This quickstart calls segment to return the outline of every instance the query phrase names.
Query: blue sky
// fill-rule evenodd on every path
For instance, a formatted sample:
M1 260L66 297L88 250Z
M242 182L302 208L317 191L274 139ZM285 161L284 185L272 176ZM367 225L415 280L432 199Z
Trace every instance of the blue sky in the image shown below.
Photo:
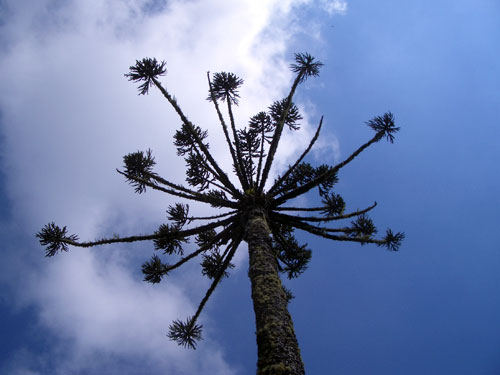
M240 123L286 93L292 75L285 69L296 51L308 51L325 63L320 77L301 86L297 99L305 118L300 137L286 136L277 163L282 166L304 147L321 115L325 115L325 130L312 162L337 162L373 135L363 122L390 109L401 128L394 144L381 141L341 171L337 189L352 210L379 202L371 216L382 233L387 226L407 234L399 253L390 253L379 247L332 242L300 234L314 251L308 272L287 284L297 297L289 306L308 374L498 374L500 370L500 286L499 221L496 210L500 205L498 163L500 88L500 4L496 1L437 1L433 2L365 1L190 1L152 2L144 1L0 1L1 233L3 237L0 285L0 374L199 374L207 372L244 375L255 373L256 350L245 246L240 247L233 275L221 284L204 311L205 339L195 352L183 350L164 337L171 320L192 314L207 285L195 263L157 286L143 283L139 265L152 254L152 244L74 250L47 260L33 235L50 220L63 224L83 238L154 231L164 220L170 198L151 193L139 197L114 171L124 154L149 147L155 151L160 174L183 181L183 159L176 159L171 137L180 123L157 93L142 98L122 75L136 59L151 55L167 61L168 73L164 81L194 122L208 129L219 160L229 166L212 108L206 101L206 71L232 70L245 80L237 116ZM304 203L315 204L313 195Z

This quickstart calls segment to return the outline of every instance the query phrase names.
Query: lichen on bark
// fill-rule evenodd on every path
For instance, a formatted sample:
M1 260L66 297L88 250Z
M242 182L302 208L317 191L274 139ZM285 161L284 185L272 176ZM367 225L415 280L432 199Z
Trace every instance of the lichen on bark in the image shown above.
M287 301L278 272L278 264L272 246L265 208L253 208L248 214L245 239L248 243L249 255L249 277L251 281L252 297L256 320L256 331L258 352L257 375L300 375L305 374L304 366L301 358L300 351L293 326L292 320L287 308Z

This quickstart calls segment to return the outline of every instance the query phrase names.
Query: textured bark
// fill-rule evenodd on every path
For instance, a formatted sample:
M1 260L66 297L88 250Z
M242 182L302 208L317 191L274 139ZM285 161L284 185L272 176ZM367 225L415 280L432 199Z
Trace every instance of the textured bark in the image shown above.
M256 320L256 331L258 352L257 375L301 375L305 374L303 363L301 359L299 346L296 338L291 317L287 309L287 302L278 272L277 265L277 260L271 245L270 232L264 209L255 208L249 214L247 224L246 239L249 250L249 277L251 281L252 297Z

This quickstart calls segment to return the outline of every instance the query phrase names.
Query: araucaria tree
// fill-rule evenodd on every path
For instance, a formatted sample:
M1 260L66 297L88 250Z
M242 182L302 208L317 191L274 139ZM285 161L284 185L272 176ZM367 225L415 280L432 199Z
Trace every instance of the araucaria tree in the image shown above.
M147 58L137 62L125 76L131 81L140 82L139 93L146 94L153 85L160 91L177 114L182 124L175 134L174 142L178 155L185 158L187 187L159 176L153 169L155 162L151 150L134 152L125 156L123 170L118 170L135 189L136 193L143 193L149 188L183 199L185 203L177 203L167 209L169 223L161 224L153 234L119 238L115 236L91 242L80 242L77 236L68 234L67 229L50 222L37 235L41 244L46 247L46 256L50 257L61 251L68 251L68 246L87 247L122 242L153 241L155 249L174 261L166 262L159 255L155 255L141 266L145 281L157 283L188 261L201 257L201 273L213 281L194 314L186 319L174 321L169 328L168 337L183 346L193 348L201 338L202 327L198 322L201 311L219 283L233 266L231 262L242 241L247 242L249 254L249 275L255 316L258 353L257 374L304 374L304 368L292 321L287 306L293 295L281 284L280 273L291 279L297 277L306 270L311 254L306 244L300 244L294 235L296 229L335 241L348 241L381 246L396 252L405 235L388 229L382 237L376 238L377 229L366 213L375 207L375 203L361 210L346 213L344 199L332 189L337 181L337 173L371 145L385 138L392 143L399 128L395 126L393 115L389 112L370 120L366 123L375 132L374 136L339 164L314 166L304 160L318 138L322 125L322 117L310 143L297 160L271 183L268 179L283 131L298 131L301 116L293 98L298 86L311 77L318 76L322 64L308 54L299 53L290 67L295 77L288 96L275 102L265 111L259 112L249 120L247 128L237 127L233 111L239 100L239 89L244 81L232 73L223 72L208 76L208 100L213 103L232 159L234 178L230 179L214 158L209 146L207 132L189 120L174 97L159 81L159 77L166 73L165 62ZM322 203L316 207L293 206L294 199L309 192L316 188ZM205 203L216 209L212 216L190 216L187 200ZM192 238L196 244L196 250L186 254L183 246ZM344 224L332 226L336 221Z

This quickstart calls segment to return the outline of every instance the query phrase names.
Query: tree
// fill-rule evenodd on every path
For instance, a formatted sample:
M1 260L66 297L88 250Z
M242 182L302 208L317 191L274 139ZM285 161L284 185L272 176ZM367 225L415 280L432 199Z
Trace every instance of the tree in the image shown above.
M250 119L247 127L237 129L232 107L238 105L240 88L244 81L232 73L207 74L209 93L207 100L213 103L226 140L239 186L234 184L212 156L207 138L207 131L190 122L175 99L159 81L159 77L166 74L165 62L149 58L137 62L125 76L131 81L140 82L139 94L148 94L150 87L155 86L163 95L178 115L183 125L175 132L174 141L179 156L183 156L187 165L186 178L189 188L165 179L153 171L155 163L151 150L134 152L124 156L124 168L119 171L140 195L150 188L187 200L205 203L216 209L217 213L209 217L190 216L188 203L177 203L167 209L169 223L163 224L152 234L128 237L113 237L90 242L80 242L76 235L68 234L67 228L48 223L37 235L41 244L46 247L46 256L50 257L61 251L68 251L68 246L89 247L120 242L153 241L155 248L171 258L177 256L177 261L171 265L156 254L142 265L144 280L151 283L158 283L170 273L192 259L201 256L202 274L212 281L196 312L185 320L176 320L169 327L168 337L181 345L194 349L201 338L202 326L197 323L202 310L217 286L233 266L231 261L241 242L248 242L251 294L255 313L258 354L257 374L304 374L304 368L287 305L294 295L282 285L279 273L285 274L289 279L297 277L305 271L311 256L311 250L304 244L298 242L294 234L297 229L331 240L357 242L362 245L370 243L385 247L391 251L397 251L404 237L403 233L395 233L388 229L382 238L374 238L377 230L367 213L375 207L375 203L364 209L346 213L344 199L332 189L338 180L337 173L371 145L385 138L392 143L399 128L395 126L393 114L389 112L368 121L367 125L375 131L375 135L339 164L313 166L304 160L318 138L323 122L321 118L314 136L305 150L272 184L267 181L284 129L296 131L302 118L293 100L297 87L310 77L318 76L322 63L315 60L311 55L299 53L290 67L295 77L288 96L273 103L267 110L258 113ZM319 207L297 207L286 203L316 188L322 203ZM193 237L198 249L185 255L184 246ZM328 223L350 219L350 223L332 228ZM226 105L228 119L223 115L220 105ZM190 225L199 221L201 225Z

